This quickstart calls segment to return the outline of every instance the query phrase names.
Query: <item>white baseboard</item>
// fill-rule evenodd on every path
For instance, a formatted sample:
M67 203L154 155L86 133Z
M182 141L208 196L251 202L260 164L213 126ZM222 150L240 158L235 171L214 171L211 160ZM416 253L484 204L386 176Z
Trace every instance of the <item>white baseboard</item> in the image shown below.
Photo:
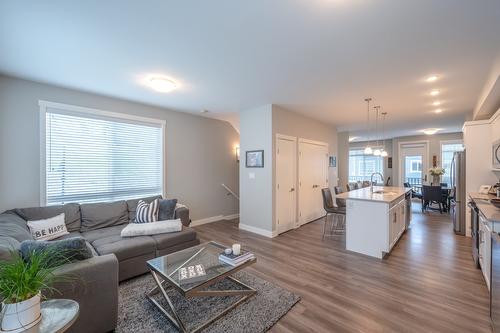
M232 214L230 215L221 215L205 218L191 221L190 227L191 226L197 226L205 224L223 220L231 220L235 219L239 217L239 214Z
M240 229L247 231L264 236L269 238L273 238L277 236L277 231L271 231L256 227L247 225L240 223L239 226Z

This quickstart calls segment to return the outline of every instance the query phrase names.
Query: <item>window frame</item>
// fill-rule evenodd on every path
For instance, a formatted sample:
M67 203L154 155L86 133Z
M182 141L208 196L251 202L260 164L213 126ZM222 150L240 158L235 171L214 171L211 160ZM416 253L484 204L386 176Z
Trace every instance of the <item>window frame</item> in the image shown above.
M46 116L49 108L59 110L57 113L75 116L81 115L89 118L100 119L113 120L137 123L160 125L161 129L160 151L162 152L161 161L161 193L163 197L166 197L166 146L165 142L166 138L166 120L154 118L138 116L124 113L115 112L98 109L79 106L42 100L38 100L39 110L40 158L40 206L43 207L47 206L46 169L46 158L47 154L46 147Z
M441 140L440 143L440 167L444 168L443 163L443 147L444 145L457 144L461 144L464 150L465 148L463 139L456 139L452 140ZM446 178L450 177L449 173L447 176L445 173L445 177L442 178Z
M410 172L415 173L422 172L422 162L415 160L414 160L410 162ZM414 166L415 163L417 166L417 168L415 169L413 168ZM418 166L420 166L420 171L418 167Z
M365 158L368 157L375 157L380 160L381 168L381 172L385 178L386 171L385 161L385 157L379 156L367 155L363 153L358 154L353 155L355 156L364 156L362 161L365 167L361 168L360 166L360 169L365 169L366 171L366 162ZM362 152L364 150L364 146L362 147L353 146L348 148L348 179L350 182L349 178L352 177L367 177L367 180L369 180L369 176L356 176L358 175L352 176L350 174L351 168L349 159L352 155L351 156L351 151L360 151ZM384 147L382 146L372 146L372 149L381 149ZM375 164L375 168L376 170L376 166Z

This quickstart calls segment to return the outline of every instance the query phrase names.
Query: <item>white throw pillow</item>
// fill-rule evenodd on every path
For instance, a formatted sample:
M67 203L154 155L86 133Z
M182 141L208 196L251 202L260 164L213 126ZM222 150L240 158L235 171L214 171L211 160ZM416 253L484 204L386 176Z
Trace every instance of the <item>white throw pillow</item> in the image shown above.
M182 224L180 218L175 220L170 220L160 221L148 223L129 223L121 232L121 237L130 237L139 236L160 234L165 233L178 232L182 230Z
M28 221L27 224L34 240L50 240L58 238L69 233L67 230L65 222L65 213L60 214L51 218L40 220Z

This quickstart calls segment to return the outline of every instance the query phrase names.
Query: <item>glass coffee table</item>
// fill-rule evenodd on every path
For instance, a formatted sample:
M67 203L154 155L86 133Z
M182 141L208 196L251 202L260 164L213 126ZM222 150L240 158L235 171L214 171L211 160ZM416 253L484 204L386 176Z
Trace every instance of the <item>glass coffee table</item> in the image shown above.
M146 296L181 332L198 332L255 294L256 290L235 279L232 274L256 262L255 257L234 266L225 263L219 260L219 256L227 247L215 242L208 242L170 254L147 261L147 263L156 285ZM197 327L189 331L181 320L166 290L174 287L184 298L214 296L242 296L238 300ZM223 290L207 290L208 287L227 278L243 289ZM205 274L191 279L183 279L187 268L199 267L200 264ZM166 301L170 312L161 305L153 296L161 292Z

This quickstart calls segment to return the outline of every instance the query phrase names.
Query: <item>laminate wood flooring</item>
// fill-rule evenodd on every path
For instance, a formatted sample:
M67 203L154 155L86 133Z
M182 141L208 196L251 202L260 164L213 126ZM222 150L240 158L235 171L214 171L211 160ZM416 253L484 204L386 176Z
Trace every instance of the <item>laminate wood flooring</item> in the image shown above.
M345 251L345 236L339 235L321 241L323 218L272 239L238 229L238 221L220 221L195 227L202 241L214 240L227 245L238 242L255 253L258 259L256 264L249 267L248 271L300 295L302 299L269 332L491 332L489 320L489 295L480 270L475 268L471 254L471 239L453 234L450 215L432 212L421 214L419 204L414 204L411 228L404 234L386 260L380 260Z

